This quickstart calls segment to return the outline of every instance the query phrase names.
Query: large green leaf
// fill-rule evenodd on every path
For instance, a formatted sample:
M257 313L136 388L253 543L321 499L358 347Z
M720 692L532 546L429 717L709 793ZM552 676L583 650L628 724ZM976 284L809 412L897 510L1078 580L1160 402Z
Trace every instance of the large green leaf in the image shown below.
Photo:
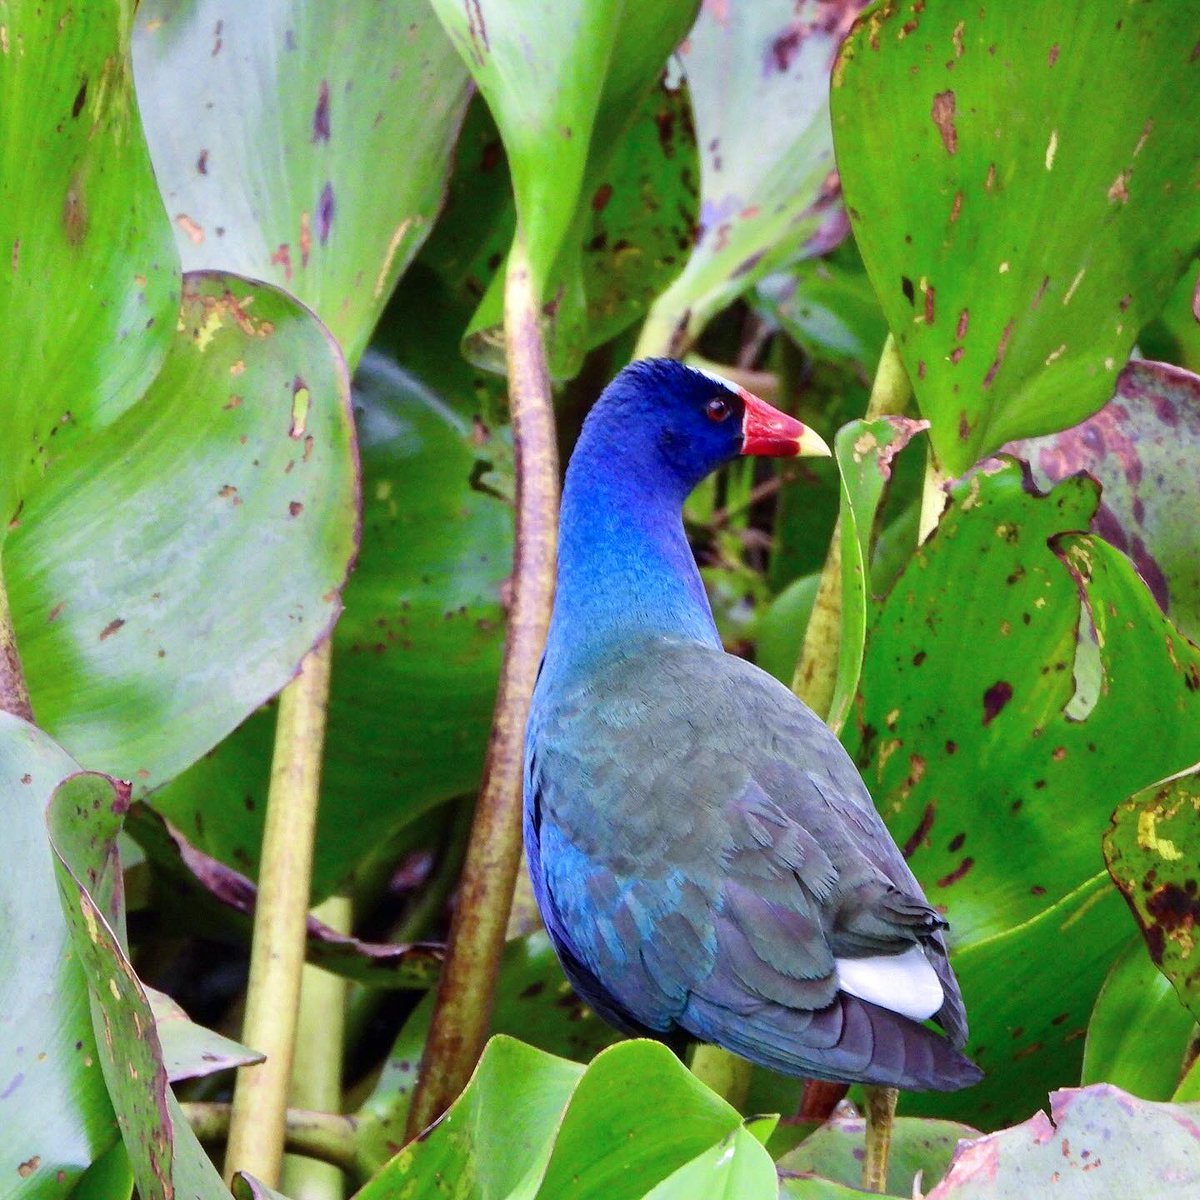
M171 1200L177 1191L196 1200L220 1200L227 1195L218 1174L173 1104L153 1009L124 949L124 902L117 837L128 802L129 787L99 774L77 774L64 781L55 791L46 812L62 907L75 950L86 976L98 1055L141 1200Z
M0 712L0 803L5 823L5 866L0 875L0 906L5 934L0 943L0 1170L5 1196L55 1200L68 1194L90 1162L120 1140L100 1066L88 1011L87 984L59 905L43 813L53 791L64 778L76 774L80 767L44 733L8 714Z
M1109 400L1114 379L1144 323L1157 313L1200 242L1200 66L1192 52L1195 30L1189 6L1169 3L1130 5L1123 0L1030 0L966 10L951 4L877 6L848 39L833 78L832 104L839 169L858 244L904 359L941 466L955 475L1012 438L1046 433L1075 423Z
M1179 1084L1186 1049L1196 1022L1174 991L1168 979L1154 966L1142 941L1135 936L1110 971L1099 994L1088 1027L1084 1051L1082 1083L1109 1082L1146 1100L1170 1100Z
M772 1159L758 1139L744 1126L740 1125L721 1140L676 1170L645 1194L644 1200L693 1200L701 1196L708 1200L778 1200L779 1182Z
M283 285L317 311L355 364L399 275L427 236L442 202L452 151L470 89L468 76L424 0L357 0L333 5L316 0L273 0L250 7L228 0L147 0L139 9L134 44L138 88L150 148L185 268L234 271Z
M0 10L0 238L5 264L0 274L0 373L5 388L3 458L0 468L0 539L29 485L66 443L108 425L139 398L167 352L178 289L178 267L135 106L126 47L134 0L103 5L56 3L4 3Z
M137 791L153 788L195 760L291 677L301 657L328 628L339 610L339 591L356 544L356 466L344 364L325 332L307 311L275 289L220 275L190 275L171 352L145 398L105 431L63 457L30 496L6 547L5 570L18 640L37 717L84 765L134 780Z
M680 352L696 338L707 321L765 275L793 258L818 254L837 244L847 231L833 168L827 82L839 44L863 0L731 0L721 4L705 4L680 53L692 98L697 141L701 148L701 218L695 246L682 274L652 307L642 345L645 352Z
M1066 1200L1099 1200L1102 1196L1129 1200L1161 1200L1166 1196L1181 1197L1200 1191L1200 1107L1145 1102L1106 1084L1086 1088L1061 1090L1051 1094L1050 1116L1042 1110L1020 1125L962 1145L946 1178L927 1194L926 1200L1028 1200L1033 1197L1052 1196Z
M509 454L503 437L460 415L451 402L393 363L371 354L358 374L355 398L363 461L362 551L345 595L346 610L337 626L322 800L314 868L314 894L326 895L399 829L442 800L474 790L482 767L503 638L502 584L511 571L512 510L492 489L488 464ZM269 772L273 712L256 714L233 738L158 795L154 803L201 848L250 874L256 869Z
M546 316L552 324L556 374L574 374L582 344L586 305L581 257L581 240L590 204L602 208L614 185L606 175L614 153L676 44L686 31L695 10L695 0L656 0L603 4L490 0L465 6L446 0L434 0L433 6L486 98L507 152L520 229L528 251L535 295L547 304ZM472 322L473 353L484 359L495 358L494 303L483 306ZM561 280L552 288L557 260L567 254Z
M1200 956L1196 952L1200 920L1200 775L1190 774L1140 791L1117 808L1103 845L1109 869L1142 930L1151 957L1174 986L1179 998L1200 1021ZM1200 690L1200 673L1192 656L1189 683L1193 691Z
M1114 398L1085 422L1057 434L1012 444L1011 452L1029 460L1037 484L1045 488L1079 471L1087 471L1103 485L1102 500L1093 524L1095 531L1128 555L1172 622L1193 639L1200 638L1200 559L1194 515L1200 506L1200 480L1194 467L1200 452L1200 376L1164 363L1137 361L1129 363L1119 376Z
M1027 490L1021 469L1012 462L992 464L954 487L952 504L931 541L920 548L883 603L868 640L856 729L847 731L876 802L933 902L947 912L973 1029L971 1050L990 1074L964 1101L921 1096L916 1111L965 1116L983 1125L1027 1111L1041 1090L1073 1080L1082 1047L1079 1037L1110 962L1125 940L1115 896L1104 877L1099 840L1114 806L1136 789L1200 758L1200 697L1192 686L1200 654L1170 626L1126 559L1097 537L1064 532L1086 528L1096 505L1096 485L1083 477L1067 480L1046 497ZM1088 712L1073 707L1073 674L1081 601L1097 631L1101 684ZM1069 964L1060 947L1067 928L1073 950Z

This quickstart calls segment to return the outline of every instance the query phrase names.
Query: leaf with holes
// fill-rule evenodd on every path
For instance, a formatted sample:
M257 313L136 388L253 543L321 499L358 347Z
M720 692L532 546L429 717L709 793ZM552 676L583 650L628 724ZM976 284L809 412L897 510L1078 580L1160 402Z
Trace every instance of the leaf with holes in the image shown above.
M1172 622L1192 639L1200 638L1200 563L1193 515L1200 507L1200 485L1194 465L1200 452L1200 377L1170 364L1136 361L1127 365L1118 378L1115 396L1100 411L1078 425L1057 434L1012 444L1011 451L1030 462L1036 483L1045 488L1079 471L1086 471L1102 483L1103 493L1092 529L1128 555Z
M179 287L178 262L141 131L127 54L128 30L135 2L83 6L59 0L41 5L5 5L0 83L0 241L5 259L0 278L0 377L5 381L3 459L0 463L0 540L22 499L47 464L115 420L140 397L168 352Z
M5 573L17 636L36 716L83 764L133 780L139 793L154 788L194 761L290 679L300 659L332 624L356 541L356 458L343 361L324 330L297 302L268 286L220 275L189 276L171 352L146 396L110 428L63 457L30 496L5 548Z
M1200 1021L1200 956L1196 952L1200 932L1200 777L1193 774L1153 786L1135 794L1117 808L1103 843L1109 870L1139 923L1152 959L1174 985L1179 998Z
M424 0L359 0L333 5L312 0L273 0L250 9L229 0L205 0L192 4L148 0L139 7L133 44L137 83L151 153L186 270L222 269L278 283L313 308L337 338L351 364L356 364L394 284L427 236L441 206L452 154L470 88L467 74Z
M1200 180L1200 71L1193 18L1186 5L1129 5L1123 0L1030 0L966 10L954 5L883 4L861 21L846 43L833 77L832 108L839 169L857 242L915 388L940 465L954 476L1013 438L1037 435L1072 425L1103 406L1142 326L1159 311L1200 244L1196 188Z

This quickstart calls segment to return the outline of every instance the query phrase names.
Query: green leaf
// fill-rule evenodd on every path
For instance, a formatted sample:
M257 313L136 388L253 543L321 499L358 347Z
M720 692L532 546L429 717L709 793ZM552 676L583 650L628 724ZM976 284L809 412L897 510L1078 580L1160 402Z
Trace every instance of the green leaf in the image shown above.
M707 1200L778 1200L779 1183L773 1161L763 1146L745 1126L740 1126L720 1141L679 1168L645 1194L644 1200L694 1200L701 1195Z
M502 1036L490 1040L468 1086L443 1117L430 1131L398 1152L357 1195L356 1200L381 1200L395 1196L402 1185L407 1200L444 1195L440 1180L455 1180L456 1195L501 1198L516 1194L532 1197L548 1159L560 1116L585 1069Z
M80 771L78 765L42 732L6 713L0 713L0 784L5 800L6 864L0 876L0 905L8 932L0 950L0 1173L8 1196L55 1200L68 1194L88 1165L120 1140L99 1062L88 1012L87 984L61 911L43 818L46 803L61 780Z
M1183 1196L1200 1188L1200 1107L1145 1102L1107 1084L1059 1091L1052 1093L1049 1118L1042 1110L1022 1124L962 1145L946 1178L928 1194L926 1200L1018 1200L1051 1195L1062 1200L1095 1200L1100 1196L1136 1200L1159 1200L1166 1196Z
M343 362L312 315L275 289L220 275L190 276L169 357L144 399L107 430L62 458L30 497L6 547L5 568L16 633L38 721L86 765L133 779L139 792L161 784L200 756L292 676L301 657L328 628L339 609L338 593L356 545L356 465Z
M1200 897L1197 893L1200 858L1200 775L1190 774L1142 790L1117 807L1104 840L1104 850L1110 873L1133 912L1142 931L1152 959L1172 983L1180 1001L1200 1020L1200 959L1195 955L1196 927L1200 922ZM1193 658L1189 664L1191 689L1200 689L1200 673Z
M1171 627L1125 558L1097 537L1061 532L1086 528L1096 505L1096 484L1082 478L1067 480L1046 497L1028 492L1017 463L994 463L953 487L953 504L886 596L868 639L856 729L846 731L876 803L930 898L947 913L973 1031L969 1050L989 1075L964 1098L914 1097L912 1110L988 1123L1021 1115L1048 1087L1074 1081L1087 1016L1112 959L1125 942L1116 897L1099 869L1098 842L1115 805L1141 786L1200 758L1200 697L1191 688L1200 653ZM1100 687L1087 712L1072 706L1080 604L1096 628ZM1061 953L1065 929L1072 929L1070 967ZM962 603L965 580L970 580L970 605Z
M424 241L440 208L454 145L470 90L468 76L424 0L360 0L334 5L315 0L274 0L250 10L229 0L148 0L139 8L134 43L138 88L153 160L186 269L222 269L277 283L311 306L329 327L355 365L396 281Z
M153 1013L164 1065L170 1082L201 1077L240 1066L261 1063L265 1056L218 1033L192 1022L183 1009L171 997L143 984L143 989Z
M461 416L448 399L393 363L371 354L358 374L355 396L363 469L362 547L336 631L323 792L314 867L314 896L326 896L351 875L363 859L435 805L476 788L486 747L504 632L500 589L511 571L513 518L509 504L493 493L491 465L502 465L509 453L505 436ZM155 797L155 805L201 849L251 874L256 870L269 773L274 713L259 713L215 752Z
M1192 372L1200 372L1200 302L1197 298L1199 262L1193 262L1169 296L1161 313L1139 334L1138 347L1144 358L1176 364Z
M1195 1021L1176 995L1169 981L1152 963L1140 938L1134 940L1114 963L1099 994L1089 1024L1084 1050L1082 1083L1109 1082L1146 1100L1170 1100L1179 1083L1184 1055Z
M1200 505L1200 484L1194 466L1200 450L1200 377L1168 364L1137 361L1129 363L1118 377L1115 397L1088 420L1058 434L1013 444L1010 451L1029 461L1036 481L1043 489L1079 471L1087 471L1103 485L1102 501L1092 529L1128 555L1172 622L1193 640L1200 639L1200 563L1193 515Z
M837 0L831 4L808 0L732 0L727 4L704 6L680 54L691 92L697 141L701 148L701 217L695 245L684 272L653 306L640 344L643 353L681 352L693 342L709 319L764 276L793 259L825 252L848 231L836 188L828 104L828 77L839 42L861 6L858 0Z
M929 428L927 422L900 417L882 417L870 422L852 422L841 429L834 442L841 486L842 621L835 689L826 720L832 729L839 731L849 715L857 689L863 661L867 625L877 608L870 579L871 545L878 510L891 475L893 460L919 431Z
M465 7L449 0L434 0L434 7L488 102L507 152L520 231L527 247L535 294L548 305L555 374L574 375L583 344L587 304L582 266L582 238L590 221L587 206L602 207L622 176L608 173L617 148L661 72L667 56L686 31L695 9L694 0L652 0L642 4L530 3L499 2ZM474 316L466 338L473 358L490 363L497 359L496 300L494 294ZM640 143L626 144L627 162L650 161L654 176L668 181L675 192L681 177L644 135ZM654 197L640 196L624 201L658 224ZM677 216L667 208L660 239L669 237Z
M0 273L0 378L5 380L4 458L0 468L0 536L38 474L66 448L110 424L140 397L167 353L178 292L178 264L142 134L127 55L128 28L136 5L130 0L101 6L59 3L5 5L0 80L0 240L5 264Z
M1043 434L1075 423L1103 405L1141 327L1158 312L1199 245L1196 186L1200 179L1200 102L1191 13L1177 4L1128 6L1123 0L1030 0L966 11L955 5L878 5L848 38L833 77L832 107L839 169L858 245L903 357L941 467L955 476L1012 438Z
M958 1141L977 1136L977 1130L958 1122L899 1117L893 1122L886 1188L887 1195L910 1197L929 1187L944 1175ZM778 1166L781 1176L809 1173L854 1187L860 1186L865 1127L862 1117L847 1117L836 1113L830 1120L818 1128L796 1148L779 1160Z
M132 1168L124 1144L119 1140L91 1164L70 1194L70 1200L131 1200L134 1183Z
M46 812L63 913L86 978L99 1059L141 1200L170 1200L177 1190L198 1200L218 1200L227 1195L219 1176L173 1104L151 1004L123 949L123 897L117 839L130 790L103 775L78 774L64 781L55 791Z

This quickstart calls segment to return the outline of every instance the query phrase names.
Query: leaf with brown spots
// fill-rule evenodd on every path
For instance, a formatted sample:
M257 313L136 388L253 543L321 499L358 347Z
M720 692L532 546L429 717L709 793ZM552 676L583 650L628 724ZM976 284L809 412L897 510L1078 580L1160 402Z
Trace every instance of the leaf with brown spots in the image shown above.
M1057 434L1012 444L1008 449L1029 462L1038 485L1046 488L1078 471L1087 471L1103 485L1101 504L1091 529L1129 556L1159 604L1177 626L1193 640L1200 640L1200 562L1195 515L1200 509L1200 473L1195 469L1200 456L1200 378L1184 369L1160 362L1134 361L1121 371L1113 399L1083 423Z
M912 850L908 863L950 920L956 966L972 1020L971 1052L988 1074L967 1100L971 1108L926 1096L916 1102L923 1113L972 1115L984 1124L1026 1112L1045 1088L1067 1082L1078 1069L1088 1011L1123 940L1116 894L1097 870L1097 846L1114 806L1145 783L1200 760L1200 694L1188 686L1200 653L1170 625L1124 556L1086 530L1097 505L1097 487L1085 477L1068 478L1048 495L1037 494L1018 464L991 462L952 488L952 502L932 539L921 547L882 603L869 634L854 728L846 733L893 837ZM1077 682L1077 630L1082 603L1096 627L1095 677ZM1073 998L1069 1031L1050 1025L1068 983ZM1063 957L1058 930L1070 919L1071 963ZM1094 691L1086 706L1075 703L1079 685L1090 680ZM925 761L923 773L911 769L914 754ZM1008 1029L1026 1031L1015 1047Z
M1184 5L1134 5L1118 0L1024 0L974 7L932 3L915 19L910 3L879 6L848 38L834 74L831 101L839 170L857 243L909 372L941 466L956 476L1010 439L1046 433L1074 424L1103 406L1142 326L1157 313L1200 244L1195 197L1200 181L1200 65L1189 53L1195 42L1194 14ZM895 282L903 276L938 301L919 322ZM970 307L969 330L956 328L957 314Z
M62 907L77 956L86 978L99 1060L142 1200L171 1200L175 1196L177 1159L187 1158L190 1185L185 1193L197 1200L222 1200L227 1195L215 1170L187 1125L173 1112L167 1074L153 1009L125 949L123 887L117 839L128 804L129 787L97 774L77 774L60 784L45 810Z
M1112 878L1121 890L1141 929L1152 959L1173 984L1180 999L1200 1021L1200 775L1192 774L1144 789L1117 807L1104 840L1105 855Z

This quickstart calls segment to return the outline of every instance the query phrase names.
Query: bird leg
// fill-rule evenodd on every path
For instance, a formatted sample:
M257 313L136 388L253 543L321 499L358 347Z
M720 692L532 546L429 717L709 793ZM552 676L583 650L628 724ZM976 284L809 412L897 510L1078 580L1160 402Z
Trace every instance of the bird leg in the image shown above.
M863 1163L862 1184L864 1190L877 1193L885 1192L888 1162L893 1120L898 1097L897 1088L869 1085L864 1088L865 1100L865 1150Z

